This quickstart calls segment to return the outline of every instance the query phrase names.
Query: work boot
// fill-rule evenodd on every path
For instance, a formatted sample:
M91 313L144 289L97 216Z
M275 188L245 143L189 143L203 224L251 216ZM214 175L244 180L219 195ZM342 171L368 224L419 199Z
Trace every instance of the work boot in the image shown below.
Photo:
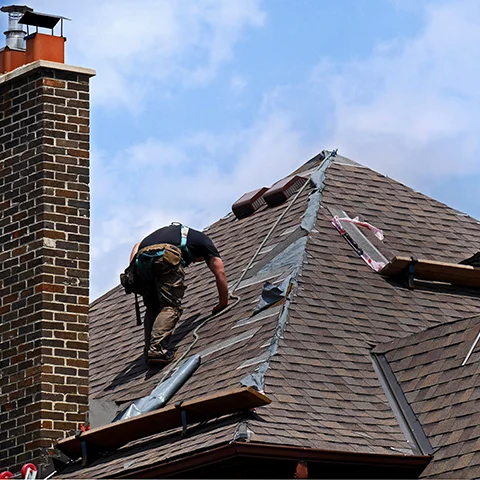
M165 364L169 363L174 360L175 355L175 351L159 351L153 352L149 351L148 354L148 363L151 364Z

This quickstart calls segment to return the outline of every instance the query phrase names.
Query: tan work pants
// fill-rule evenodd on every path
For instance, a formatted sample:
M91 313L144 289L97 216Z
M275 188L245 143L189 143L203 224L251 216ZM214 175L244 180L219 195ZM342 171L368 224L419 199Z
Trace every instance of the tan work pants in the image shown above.
M181 313L181 303L186 288L184 284L185 273L181 263L173 265L167 261L171 258L167 255L158 258L154 260L152 268L152 276L144 293L143 298L146 309L144 321L145 347L145 354L154 356L165 351L165 342L171 336L180 317ZM155 252L155 246L141 250L150 253Z

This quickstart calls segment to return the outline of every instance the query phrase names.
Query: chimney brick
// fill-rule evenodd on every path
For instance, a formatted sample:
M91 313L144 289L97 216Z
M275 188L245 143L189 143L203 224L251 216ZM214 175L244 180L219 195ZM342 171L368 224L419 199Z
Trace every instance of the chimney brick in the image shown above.
M92 70L40 61L0 76L0 240L2 247L0 255L0 338L2 346L0 365L2 370L0 400L0 467L16 473L25 462L35 462L41 469L46 449L50 449L57 440L75 431L85 421L88 407L89 209L89 78L95 74Z

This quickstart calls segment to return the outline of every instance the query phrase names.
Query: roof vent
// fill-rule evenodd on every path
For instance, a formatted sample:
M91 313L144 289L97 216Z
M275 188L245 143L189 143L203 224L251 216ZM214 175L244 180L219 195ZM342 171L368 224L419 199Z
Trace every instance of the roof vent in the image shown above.
M303 184L307 181L307 178L296 175L294 175L281 180L277 182L265 193L263 197L266 203L271 207L280 204L286 200L300 189Z
M26 46L25 41L25 32L19 22L21 18L26 12L33 11L31 7L16 5L9 6L3 6L0 10L3 12L8 13L8 28L4 33L6 37L6 46L15 50L25 50Z
M265 205L265 201L262 195L268 190L266 187L262 187L262 188L246 193L232 205L232 210L237 219L241 219L246 217L250 215L260 208L261 206Z

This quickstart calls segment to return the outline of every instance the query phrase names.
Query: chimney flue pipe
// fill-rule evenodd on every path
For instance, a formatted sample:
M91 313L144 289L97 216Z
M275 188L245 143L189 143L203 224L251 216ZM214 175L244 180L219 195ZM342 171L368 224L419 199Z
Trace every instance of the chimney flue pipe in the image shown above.
M26 33L23 29L23 26L18 23L21 18L26 11L33 11L33 9L27 6L13 5L9 6L3 6L0 10L3 12L8 13L8 29L4 32L6 37L6 46L14 50L25 50L26 46L25 37Z

